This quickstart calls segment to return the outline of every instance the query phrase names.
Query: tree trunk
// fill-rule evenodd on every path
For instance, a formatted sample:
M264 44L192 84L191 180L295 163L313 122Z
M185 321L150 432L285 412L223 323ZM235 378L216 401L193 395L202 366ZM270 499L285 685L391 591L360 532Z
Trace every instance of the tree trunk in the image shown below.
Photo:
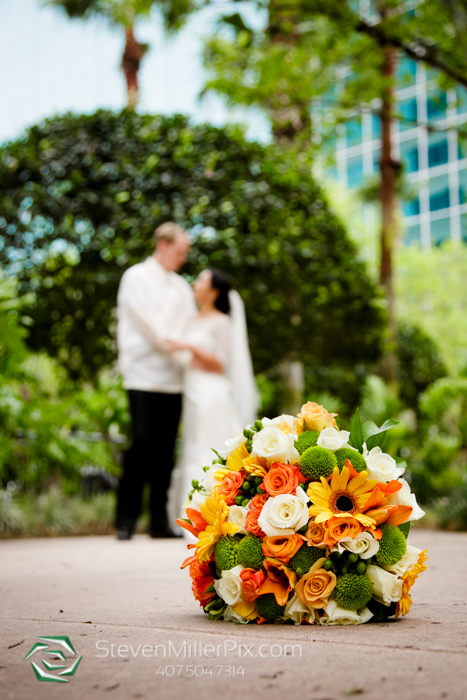
M382 69L382 75L385 85L380 116L382 144L381 158L379 164L381 180L381 247L380 282L385 290L387 303L388 321L387 348L381 364L381 373L386 381L397 388L398 364L393 282L393 253L397 237L396 208L396 185L397 175L400 169L400 163L394 160L392 154L392 125L393 87L395 75L396 58L394 48L387 46L383 49L384 55Z
M127 88L127 107L130 109L135 109L139 98L138 74L140 66L141 60L144 54L144 46L138 42L134 35L133 27L128 27L125 31L126 40L121 65L125 76Z
M289 361L282 362L281 368L285 389L283 400L282 412L291 415L295 415L300 411L304 401L304 367L302 361Z

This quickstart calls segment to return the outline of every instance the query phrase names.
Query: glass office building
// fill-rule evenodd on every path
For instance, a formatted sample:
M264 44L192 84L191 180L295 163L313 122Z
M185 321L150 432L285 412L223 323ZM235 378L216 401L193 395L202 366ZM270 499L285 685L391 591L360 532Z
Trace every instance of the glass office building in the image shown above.
M464 125L467 133L467 92L462 89L443 92L438 87L432 71L423 64L401 57L398 66L397 113L399 118L394 121L393 130L394 156L404 163L404 177L411 198L402 204L404 223L403 239L406 244L417 243L424 249L448 239L467 241L467 140L459 140L457 127ZM336 177L349 188L360 188L367 178L377 173L380 154L380 132L379 119L374 113L368 112L348 121L341 131L336 146Z

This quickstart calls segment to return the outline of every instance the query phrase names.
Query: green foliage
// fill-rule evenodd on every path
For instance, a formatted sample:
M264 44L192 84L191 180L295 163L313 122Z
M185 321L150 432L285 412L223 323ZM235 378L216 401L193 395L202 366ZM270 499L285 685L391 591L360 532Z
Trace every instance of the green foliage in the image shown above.
M64 115L31 128L23 138L0 149L0 240L5 244L0 261L18 274L24 288L35 292L35 301L30 312L35 322L28 342L33 349L44 349L66 366L72 377L91 377L115 360L114 309L118 284L124 270L152 252L151 233L163 220L174 219L191 231L194 241L187 270L193 276L209 263L229 273L246 304L255 370L265 371L287 358L300 357L307 366L339 367L351 373L356 365L364 369L379 357L383 315L373 286L339 222L331 215L319 188L298 160L246 140L238 129L191 125L184 117L156 117L125 111L119 114L100 111L86 116Z
M419 326L434 342L439 349L442 360L450 374L456 376L467 363L467 328L464 320L467 312L467 292L465 281L467 274L467 246L454 246L448 241L439 247L435 247L420 254L420 250L415 247L404 247L397 253L395 287L398 302L397 307L398 318L406 324ZM433 364L436 371L440 371L440 362L435 351L430 359L425 354L421 367L423 375L431 376ZM401 348L403 356L405 350ZM421 308L425 313L420 313Z
M346 459L350 461L354 469L359 473L366 469L366 465L365 461L360 453L352 449L348 448L341 448L334 453L337 460L337 464L340 470L344 467Z
M295 446L300 455L306 450L310 447L316 446L319 435L319 431L306 430L299 435L297 441L295 442Z
M309 546L305 544L300 547L300 548L290 560L289 565L292 570L300 577L306 574L317 560L323 557L323 550L317 547Z
M237 550L239 542L239 537L227 535L220 538L216 544L214 556L216 565L220 571L229 570L238 565Z
M437 347L433 340L417 326L411 326L399 322L397 332L397 339L399 359L399 373L400 397L403 402L412 408L417 408L419 396L436 380L446 376L447 372Z
M308 479L319 481L321 477L328 478L332 473L334 467L337 466L337 460L333 452L318 446L308 448L300 457L299 467L302 474Z
M269 594L260 595L255 601L255 606L260 616L265 618L270 621L274 621L283 616L285 610L285 606L279 606L273 593L267 593Z
M238 545L237 554L238 562L244 567L259 570L263 567L264 557L262 550L262 540L259 538L252 535L247 535L241 539Z
M373 586L371 581L368 576L355 574L351 573L347 573L337 579L335 599L339 607L345 610L358 610L364 607L370 600L373 594Z
M376 556L377 560L380 565L390 566L396 564L405 554L407 545L404 533L397 527L393 525L384 523L381 525L382 537L380 541L380 546Z

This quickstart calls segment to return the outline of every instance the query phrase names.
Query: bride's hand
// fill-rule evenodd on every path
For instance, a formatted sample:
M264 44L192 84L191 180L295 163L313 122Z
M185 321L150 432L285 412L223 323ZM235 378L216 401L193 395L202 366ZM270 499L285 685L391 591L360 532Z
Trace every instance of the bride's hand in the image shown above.
M187 344L180 341L166 340L165 342L167 346L169 352L174 352L182 350L188 349L188 345Z

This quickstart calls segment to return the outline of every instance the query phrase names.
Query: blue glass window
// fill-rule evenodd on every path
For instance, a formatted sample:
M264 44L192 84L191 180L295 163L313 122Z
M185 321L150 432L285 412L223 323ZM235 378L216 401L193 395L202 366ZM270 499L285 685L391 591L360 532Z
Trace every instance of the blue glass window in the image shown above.
M430 211L436 211L450 207L450 199L448 178L447 174L430 180L429 188L430 190Z
M459 201L461 205L467 202L467 170L459 171Z
M402 88L414 85L416 82L416 62L408 57L402 56L399 61L398 65L397 76L398 87Z
M458 158L461 159L467 158L467 140L465 137L463 138L459 136L458 139Z
M347 166L347 183L349 188L357 187L361 185L363 180L363 164L361 155L353 158L348 159Z
M420 214L420 202L418 196L412 200L408 201L403 201L402 206L404 216L412 216Z
M375 139L379 139L381 136L381 128L380 119L378 115L373 113L372 116L372 138Z
M463 87L459 87L456 89L457 107L457 113L463 113L467 112L467 90Z
M403 163L406 172L414 172L418 171L419 167L419 159L418 144L417 139L411 139L410 141L402 142L400 145L400 149L401 159Z
M467 243L467 214L463 214L465 215L461 215L461 236L463 241Z
M446 138L444 136L443 140L438 141L429 145L428 152L428 161L429 167L434 167L438 165L444 164L448 162L448 143Z
M444 241L450 238L450 218L444 218L444 219L433 221L431 223L431 240L434 245L438 246Z
M357 120L351 120L347 122L346 127L346 139L347 147L353 146L362 143L362 126L361 119Z
M413 128L417 125L417 103L415 98L410 98L405 100L401 100L398 105L398 110L400 117L399 125L400 131L404 131Z
M427 98L427 112L428 120L434 120L446 117L447 98L446 93L438 90L436 91L432 91L430 97Z
M421 232L420 231L420 226L421 225L418 224L407 227L403 238L405 246L406 245L416 244L420 245Z

